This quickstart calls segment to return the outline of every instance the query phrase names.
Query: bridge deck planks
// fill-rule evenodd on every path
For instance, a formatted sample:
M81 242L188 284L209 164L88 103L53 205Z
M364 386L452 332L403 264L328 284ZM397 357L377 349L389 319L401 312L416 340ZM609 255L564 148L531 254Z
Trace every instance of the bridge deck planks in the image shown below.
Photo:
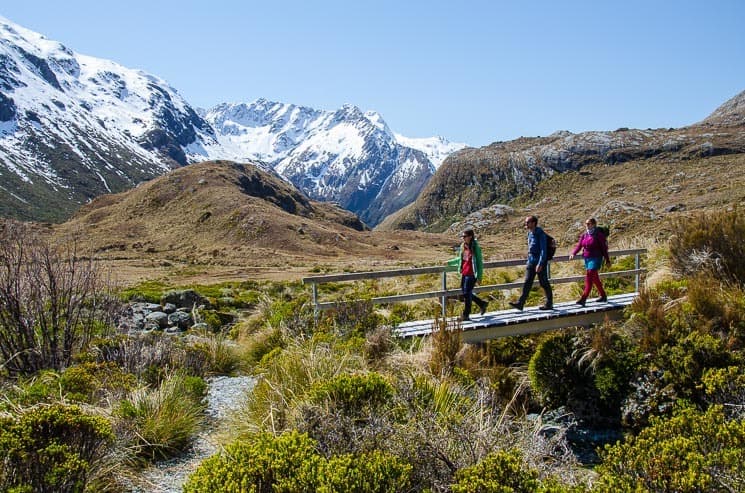
M624 308L632 303L638 293L628 293L609 297L607 302L597 303L589 300L583 308L571 301L554 304L554 310L548 311L539 310L537 306L527 307L522 311L512 309L488 312L481 316L477 314L471 316L471 320L461 323L463 343L477 343L494 338L527 334L573 326L586 326L601 323L606 319L617 319L621 317ZM402 323L393 328L394 335L401 337L409 337L430 335L435 320L429 319Z

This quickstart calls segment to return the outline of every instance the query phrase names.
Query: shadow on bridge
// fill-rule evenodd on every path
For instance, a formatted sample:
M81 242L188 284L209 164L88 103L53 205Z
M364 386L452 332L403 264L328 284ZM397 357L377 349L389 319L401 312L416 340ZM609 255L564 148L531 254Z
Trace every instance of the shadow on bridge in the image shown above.
M483 316L473 315L470 321L460 322L462 331L461 337L464 343L478 343L502 337L528 334L567 327L591 325L621 318L625 307L631 304L638 293L628 293L608 297L608 301L599 303L588 302L586 306L582 307L573 302L556 303L553 310L542 311L535 307L526 307L522 312L514 309L487 312ZM435 327L436 320L431 319L401 323L392 331L399 337L412 337L429 335Z

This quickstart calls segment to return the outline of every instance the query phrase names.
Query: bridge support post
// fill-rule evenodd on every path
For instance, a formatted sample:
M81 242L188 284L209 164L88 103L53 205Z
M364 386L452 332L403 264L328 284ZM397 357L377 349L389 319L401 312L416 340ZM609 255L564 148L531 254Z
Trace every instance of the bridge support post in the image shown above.
M318 296L317 283L312 283L311 292L312 290L312 300L314 307L314 321L317 326L318 321L319 311L318 300Z
M446 296L442 296L441 300L441 304L442 308L441 311L443 319L447 318L446 317L446 308L447 298ZM442 274L442 291L447 291L447 271L443 271Z
M640 287L640 271L639 273L640 265L640 257L639 253L635 253L635 270L637 271L635 275L635 292L639 293Z

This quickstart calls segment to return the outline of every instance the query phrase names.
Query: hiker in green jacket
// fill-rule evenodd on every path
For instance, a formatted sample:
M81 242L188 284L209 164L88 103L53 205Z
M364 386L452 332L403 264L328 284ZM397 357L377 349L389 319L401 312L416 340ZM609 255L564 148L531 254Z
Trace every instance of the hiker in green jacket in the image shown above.
M462 236L462 242L459 249L459 256L451 260L447 263L453 266L457 266L461 276L461 288L465 303L461 321L469 321L470 317L472 302L479 306L481 315L485 314L487 307L487 302L481 299L473 293L474 286L483 278L483 258L481 249L475 237L474 230L470 228L463 231Z

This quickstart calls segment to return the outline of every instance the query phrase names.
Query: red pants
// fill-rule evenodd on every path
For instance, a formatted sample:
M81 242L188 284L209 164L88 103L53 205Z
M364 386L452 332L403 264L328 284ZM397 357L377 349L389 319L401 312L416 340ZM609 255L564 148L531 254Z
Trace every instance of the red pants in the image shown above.
M590 295L593 284L595 286L600 296L602 297L607 296L603 288L602 283L600 279L598 270L586 270L585 283L582 298L585 299Z

